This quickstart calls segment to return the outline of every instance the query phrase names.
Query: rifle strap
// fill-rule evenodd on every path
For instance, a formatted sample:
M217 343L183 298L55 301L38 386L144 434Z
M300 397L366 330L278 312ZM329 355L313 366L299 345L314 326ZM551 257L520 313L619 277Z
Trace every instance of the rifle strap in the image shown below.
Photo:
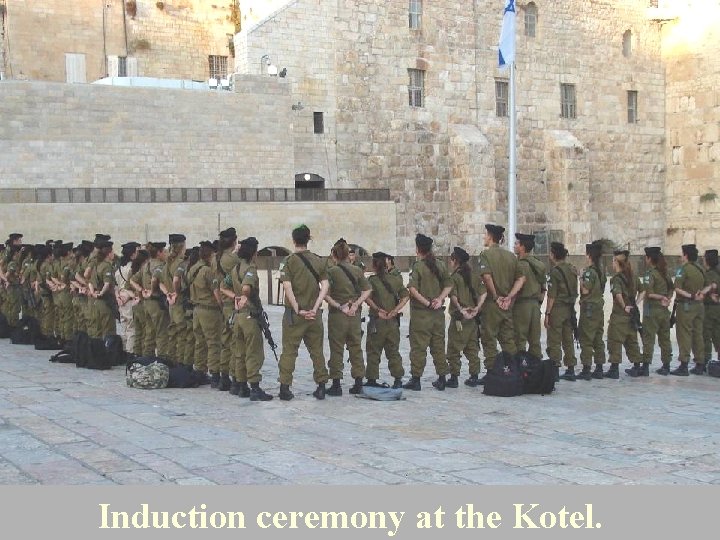
M569 282L565 273L558 267L556 267L556 268L563 278L566 288L567 292L569 296L571 295L571 291L569 287Z
M338 267L340 268L350 281L358 297L361 295L361 291L358 282L347 268L344 267L342 263L338 263Z
M381 282L384 287L387 291L389 293L392 295L396 306L400 303L400 299L396 292L393 291L389 283L384 279L383 275L379 274L376 274L378 278Z
M311 273L318 284L319 285L321 280L320 277L316 271L307 259L308 258L305 258L303 254L299 252L294 253L299 257L304 264Z

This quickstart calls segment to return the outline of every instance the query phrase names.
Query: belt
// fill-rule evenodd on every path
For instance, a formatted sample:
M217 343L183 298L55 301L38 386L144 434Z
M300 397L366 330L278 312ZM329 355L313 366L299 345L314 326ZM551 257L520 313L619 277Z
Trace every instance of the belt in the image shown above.
M219 306L208 306L196 304L194 307L196 309L200 309L210 311L220 311L220 310Z

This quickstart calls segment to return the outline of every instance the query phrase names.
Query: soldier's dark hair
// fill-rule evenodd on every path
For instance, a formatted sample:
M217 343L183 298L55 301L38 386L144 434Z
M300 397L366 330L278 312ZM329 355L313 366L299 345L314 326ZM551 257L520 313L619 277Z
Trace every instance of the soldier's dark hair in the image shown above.
M189 251L187 259L188 263L187 264L187 268L186 272L199 261L200 257L200 252L199 248L195 247L190 250Z
M501 232L487 231L495 243L500 244L503 242L504 237L504 233Z
M600 268L600 262L602 257L602 253L599 251L591 251L588 255L592 261L593 265L597 267L598 268Z
M150 243L148 243L146 247L147 250L150 257L151 258L156 258L160 250L154 244Z
M568 253L567 249L566 249L560 244L552 244L550 249L551 253L556 260L563 260L567 257Z
M656 267L663 277L667 285L669 291L673 290L674 286L667 272L667 261L662 253L653 253L650 255L648 255L652 265Z
M431 248L422 248L417 245L417 250L421 255L425 255L423 259L426 264L430 270L435 276L438 280L442 289L442 280L439 269L437 265L437 262Z
M134 274L138 272L143 264L146 262L149 257L149 253L145 250L140 249L137 252L136 258L132 261L131 268L131 274Z
M199 251L199 258L207 262L209 261L212 256L214 252L212 247L210 246L205 245L201 245Z
M469 262L460 263L455 257L451 255L451 257L459 263L459 265L457 269L457 273L462 277L464 282L469 289L472 287L471 278L471 268Z
M238 251L238 257L244 260L249 263L257 251L257 245L249 243L241 244Z
M529 253L534 249L535 245L535 241L533 240L518 240L518 243L524 247L525 253Z
M717 253L713 252L711 253L706 253L704 256L705 261L708 266L713 269L717 267L719 262L719 258Z
M305 226L301 226L292 230L292 238L295 245L300 246L307 246L310 239L310 232L309 228Z
M375 272L379 275L383 275L387 273L386 262L386 257L373 257L372 261L372 265Z
M632 266L628 258L624 254L620 254L615 256L615 260L617 261L620 271L625 277L627 283L631 290L634 290L634 283Z
M348 258L349 254L349 246L345 240L340 240L335 244L331 250L331 255L339 261L342 261Z

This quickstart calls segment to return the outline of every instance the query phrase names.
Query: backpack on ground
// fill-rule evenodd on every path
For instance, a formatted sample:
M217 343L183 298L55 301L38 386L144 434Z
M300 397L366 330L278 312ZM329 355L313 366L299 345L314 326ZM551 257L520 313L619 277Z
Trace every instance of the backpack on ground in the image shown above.
M72 354L78 368L85 368L88 362L90 352L89 347L89 337L87 333L82 331L78 331L73 335L72 340L71 354Z
M10 338L12 344L23 345L32 345L39 337L40 333L38 321L31 317L23 317L19 322L18 326L12 329Z
M555 388L555 369L554 364L550 359L541 360L525 352L518 353L520 359L523 378L523 394L539 394L543 395L552 393Z
M159 359L148 357L139 357L128 362L126 366L126 383L128 387L143 389L158 389L167 387L170 379L170 368Z
M105 340L97 338L89 338L88 346L89 350L86 363L84 367L88 369L105 370L112 368L111 359L110 355L106 347Z
M64 349L50 357L49 361L53 363L75 363L75 359L70 349Z
M707 365L707 371L709 376L716 377L720 377L720 362L718 361L710 361Z
M12 329L5 315L0 312L0 339L7 339L11 337Z
M483 390L483 394L495 396L509 397L522 395L523 391L523 374L519 357L505 352L502 352L497 355L492 369L487 372L485 379Z
M167 387L170 388L197 388L203 384L206 378L205 374L193 370L184 365L179 365L169 368L169 379Z
M124 349L121 336L117 335L107 335L104 339L104 344L108 357L107 361L112 366L121 366L127 364L127 355Z

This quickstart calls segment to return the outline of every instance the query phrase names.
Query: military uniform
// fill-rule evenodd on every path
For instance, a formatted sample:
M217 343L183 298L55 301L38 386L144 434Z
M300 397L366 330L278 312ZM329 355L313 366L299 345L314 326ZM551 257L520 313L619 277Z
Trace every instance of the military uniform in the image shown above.
M214 294L219 287L218 275L206 261L200 260L188 272L188 277L190 292L190 299L194 307L193 312L193 330L195 338L195 369L204 373L208 371L219 379L221 341L220 335L223 322L222 312Z
M264 361L264 349L263 336L256 317L261 317L262 307L259 301L259 279L256 264L241 260L229 274L232 289L239 298L243 293L243 287L250 287L252 291L248 298L247 303L234 315L233 332L233 342L230 348L234 354L233 366L235 370L231 373L237 383L258 383L262 380L261 371Z
M578 294L577 276L572 265L562 260L548 273L548 298L554 298L554 303L548 317L547 338L547 355L554 362L556 366L560 366L562 360L567 368L573 368L578 363L575 354L572 321L575 304Z
M642 358L639 347L637 330L632 325L631 318L617 298L618 295L622 297L625 306L634 306L637 294L637 285L634 280L628 281L621 272L613 276L610 281L610 288L613 299L613 306L609 321L607 337L608 360L610 364L617 365L622 362L622 352L623 346L630 362L639 363ZM611 369L616 370L611 365Z
M596 367L596 371L600 372L606 359L605 353L604 334L604 294L607 278L598 266L592 265L583 270L581 277L581 287L589 292L585 294L580 290L580 314L578 324L579 340L581 352L580 359L584 369L590 368L594 360Z
M54 294L54 302L58 310L57 314L58 318L58 332L61 339L66 342L71 339L74 331L73 324L73 314L72 298L70 292L70 284L75 273L74 261L71 254L63 257L59 260L56 268L58 272L56 276L57 280L62 283L62 288Z
M478 322L475 318L466 319L453 301L450 305L450 319L448 330L446 358L451 376L459 377L461 369L461 355L464 354L468 361L468 370L471 378L477 378L481 370L480 351L478 339L479 331ZM451 275L452 289L450 296L455 297L461 308L469 308L474 309L482 296L486 291L485 286L478 272L471 272L469 283L466 282L461 273L456 270Z
M670 320L671 314L669 308L662 305L661 300L648 298L648 295L653 294L661 295L669 299L673 296L672 283L667 275L663 275L657 268L649 268L646 273L643 280L643 289L645 293L645 298L643 304L643 330L642 334L643 348L643 363L648 364L652 363L656 337L661 351L661 361L663 365L669 365L672 359L672 346L670 338Z
M53 267L52 262L50 258L46 258L40 265L39 270L39 285L41 301L41 315L40 324L42 336L53 337L55 332L55 307L53 301L52 293L47 282L51 280Z
M720 360L720 303L716 302L711 294L706 294L704 301L704 308L705 312L703 329L704 343L704 359L706 363L712 360L712 351L714 346L716 354L716 359ZM705 287L714 284L720 288L720 272L717 267L706 270L705 279ZM716 288L713 292L714 296L720 294L720 290Z
M223 306L222 310L223 322L221 337L220 373L227 375L232 374L236 368L233 364L238 355L233 352L234 336L234 328L229 325L228 322L234 311L233 300L223 294ZM215 258L215 266L221 282L228 278L231 272L240 262L239 258L232 248L228 248L220 256Z
M488 290L488 298L483 308L482 319L481 339L485 360L485 365L488 370L492 369L498 352L497 345L499 340L503 352L515 354L517 350L511 310L502 310L496 302L497 298L508 296L516 280L522 277L517 258L513 254L494 243L481 253L479 260L481 275L490 275L493 280L497 297L493 298Z
M166 308L167 304L163 293L160 289L159 284L162 278L165 264L162 260L155 258L148 261L142 274L142 288L150 291L150 297L146 298L144 304L148 325L144 330L144 347L145 355L152 356L168 357L168 338L167 329L169 322L169 314Z
M404 372L402 358L399 351L400 341L400 315L391 320L384 320L379 318L377 310L371 309L369 316L366 339L366 353L367 357L366 376L368 380L378 380L381 355L384 351L388 361L388 366L391 376L396 379L402 379ZM372 290L370 298L375 305L385 311L390 312L398 305L401 300L409 295L400 274L391 274L386 273L372 275L368 280Z
M691 298L687 298L678 294L676 298L677 307L676 312L676 336L679 349L678 358L681 364L687 365L692 350L695 362L702 364L705 358L703 336L704 303ZM687 262L676 270L675 281L675 288L683 290L694 295L703 288L705 281L704 269L694 262Z
M168 322L165 328L165 332L167 336L166 356L172 360L180 362L185 353L185 312L179 295L174 304L168 306ZM180 266L183 262L182 254L177 255L169 255L162 272L159 278L160 282L168 293L174 292L174 279Z
M540 307L544 294L546 282L546 272L545 265L538 259L532 255L517 259L520 273L527 279L524 284L513 305L512 316L517 349L522 351L526 350L532 356L538 359L542 359L541 336L541 318Z
M121 335L123 343L124 350L129 351L135 351L135 337L136 335L133 314L133 302L131 297L126 302L119 306ZM136 294L134 290L131 291L127 283L131 275L131 270L132 262L129 262L123 266L118 268L115 274L117 289L119 294L124 294L132 293L133 299Z
M96 292L100 292L105 283L109 283L110 287L102 298L91 298L92 321L88 331L88 335L93 338L103 338L106 336L116 334L116 321L115 316L111 308L111 303L114 298L114 286L115 282L113 265L108 260L104 260L97 263L93 268L93 272L90 278L92 284Z
M324 331L321 312L319 308L314 320L308 320L294 312L286 294L285 299L285 312L283 317L282 352L279 362L280 383L289 387L292 383L299 345L304 342L310 355L313 365L313 377L316 384L327 384L328 376L323 350L323 338ZM300 310L312 310L319 296L318 282L296 252L286 258L280 270L280 282L290 282ZM317 274L320 281L328 279L326 262L316 254L303 250L301 252Z
M177 326L176 337L177 335L176 354L176 359L186 366L192 367L195 362L195 340L193 326L193 311L190 299L188 276L188 260L182 260L175 271L175 277L180 280L180 289L175 304L170 308L171 312L171 317Z

